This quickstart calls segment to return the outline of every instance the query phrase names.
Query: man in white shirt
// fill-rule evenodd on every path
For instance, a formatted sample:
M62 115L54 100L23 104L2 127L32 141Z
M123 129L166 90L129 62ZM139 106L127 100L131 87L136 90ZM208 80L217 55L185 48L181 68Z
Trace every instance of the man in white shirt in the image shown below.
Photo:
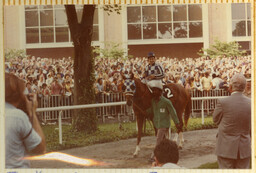
M216 89L217 90L221 88L219 86L222 81L221 77L220 79L218 73L214 74L216 73L213 73L212 78L213 78L212 81L212 89Z

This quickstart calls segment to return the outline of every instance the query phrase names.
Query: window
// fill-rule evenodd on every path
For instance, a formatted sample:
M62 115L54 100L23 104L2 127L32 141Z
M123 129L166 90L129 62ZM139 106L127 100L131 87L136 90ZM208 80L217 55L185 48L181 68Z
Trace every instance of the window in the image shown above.
M202 38L202 4L195 4L191 5L168 5L134 6L127 6L127 22L128 36L128 40L135 40L158 39L158 40L165 39L188 38Z
M251 53L251 42L249 41L238 41L238 44L242 47L238 49L243 50L245 50L249 56Z
M231 5L232 9L232 36L235 37L244 37L251 36L251 12L250 7L251 9L251 4L249 3L235 3Z
M65 10L64 5L54 5L56 6L48 5L39 5L41 6L33 5L29 6L25 6L25 16L26 38L26 44L51 43L59 43L64 42L66 43L71 41L66 14ZM99 31L98 14L98 10L96 7L94 15L93 33L92 40L97 42L99 39ZM77 4L76 8L78 17L78 21L81 21L82 12L83 10L83 6Z

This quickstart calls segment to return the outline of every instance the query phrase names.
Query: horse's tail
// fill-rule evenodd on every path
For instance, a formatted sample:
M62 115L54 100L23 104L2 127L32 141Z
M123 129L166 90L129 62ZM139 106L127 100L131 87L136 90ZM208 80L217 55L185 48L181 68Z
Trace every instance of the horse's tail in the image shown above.
M191 112L192 108L192 104L191 95L188 91L188 101L185 109L184 120L185 129L187 129L187 125Z

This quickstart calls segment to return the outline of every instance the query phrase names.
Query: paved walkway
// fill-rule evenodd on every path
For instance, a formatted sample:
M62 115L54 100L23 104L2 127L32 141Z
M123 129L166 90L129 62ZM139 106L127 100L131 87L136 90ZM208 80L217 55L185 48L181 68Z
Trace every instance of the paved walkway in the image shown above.
M91 166L89 167L67 163L59 161L31 161L32 168L149 168L152 166L148 163L148 159L149 159L154 147L156 138L153 136L143 137L141 143L141 150L137 158L133 158L133 153L135 149L136 143L136 138L107 143L99 144L94 145L86 147L76 148L60 151L78 157L94 159L103 162L108 163L108 165L98 166ZM215 140L217 132L217 129L210 129L208 130L201 130L185 132L184 135L185 143L182 150L180 150L180 159L178 164L183 167L188 168L196 168L201 165L207 163L215 162L217 160L214 154L215 144Z

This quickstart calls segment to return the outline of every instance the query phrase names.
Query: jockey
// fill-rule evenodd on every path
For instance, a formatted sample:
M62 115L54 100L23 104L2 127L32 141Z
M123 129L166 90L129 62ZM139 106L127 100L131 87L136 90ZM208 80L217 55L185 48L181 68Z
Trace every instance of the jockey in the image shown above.
M156 61L155 56L156 55L152 52L149 52L148 55L148 60L149 64L146 66L145 71L143 75L143 76L146 80L146 83L150 88L156 83L160 84L158 85L163 85L162 80L165 76L164 71L161 64L154 62Z
M164 139L165 139L171 124L170 122L172 118L174 122L179 128L180 124L179 119L178 119L176 111L171 101L163 96L162 94L163 86L159 83L153 83L152 86L153 94L153 98L151 102L151 106L150 108L146 110L148 115L153 115L153 121L154 125L157 130L157 135L156 133L157 138L156 142L156 146ZM151 161L153 161L154 156L152 153L151 157Z

